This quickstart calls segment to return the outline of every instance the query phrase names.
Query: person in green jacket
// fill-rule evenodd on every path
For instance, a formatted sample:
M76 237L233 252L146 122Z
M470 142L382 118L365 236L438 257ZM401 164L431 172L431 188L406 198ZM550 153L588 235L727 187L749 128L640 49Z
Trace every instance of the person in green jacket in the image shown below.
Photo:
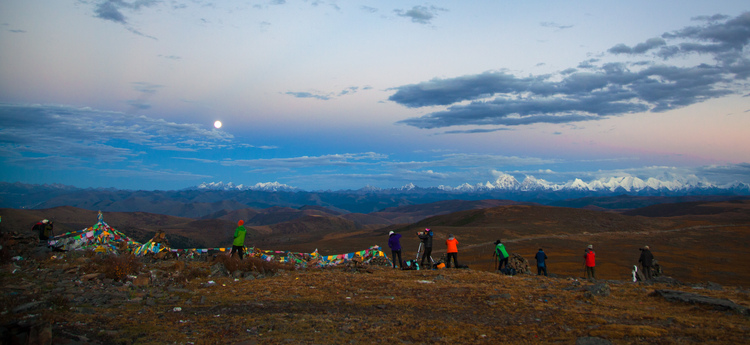
M506 268L508 265L508 261L509 255L506 249L502 243L500 239L495 242L496 247L495 248L494 256L495 256L499 259L497 271L498 269L499 271L502 267L504 263Z
M238 220L238 227L235 229L233 245L231 252L230 251L230 256L233 256L235 252L238 253L240 260L243 259L245 238L246 234L246 228L243 226L244 222L243 220Z

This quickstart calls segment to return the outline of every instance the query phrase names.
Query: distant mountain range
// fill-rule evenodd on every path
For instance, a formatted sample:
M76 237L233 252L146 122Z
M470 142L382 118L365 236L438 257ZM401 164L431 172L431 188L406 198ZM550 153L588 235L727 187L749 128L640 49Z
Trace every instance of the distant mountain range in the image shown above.
M696 176L674 176L669 180L662 180L655 178L649 178L645 180L632 176L600 178L587 183L580 179L575 179L566 183L558 184L528 176L520 183L513 175L503 174L497 178L495 182L489 182L472 185L467 183L454 187L441 185L437 187L423 188L418 187L411 183L399 188L382 189L377 187L367 186L356 191L370 193L415 192L421 190L436 190L452 193L515 192L515 191L526 192L546 191L551 192L598 192L623 193L637 195L650 195L655 192L677 193L681 195L700 194L719 192L719 194L732 193L740 195L750 195L750 184L739 182L723 185L717 185L701 179ZM188 189L208 190L267 191L302 191L298 188L276 182L260 183L250 186L240 184L217 182L205 182L199 185Z
M379 223L376 213L392 208L454 200L472 201L487 200L503 200L507 202L581 208L628 209L664 203L694 201L716 201L750 196L750 186L741 182L720 187L695 178L677 179L668 182L655 179L642 180L635 177L601 179L586 183L578 179L562 185L528 177L520 182L510 175L502 175L493 183L472 185L466 184L456 187L438 187L422 188L411 184L398 188L383 189L369 186L358 190L320 191L307 191L275 182L247 186L220 182L204 184L183 190L157 191L79 188L61 185L36 185L0 182L0 208L29 209L44 209L63 206L71 206L95 211L120 212L145 212L197 219L208 217L220 217L228 212L250 208L258 210L274 207L300 208L305 207L322 207L342 214L357 213L357 223Z

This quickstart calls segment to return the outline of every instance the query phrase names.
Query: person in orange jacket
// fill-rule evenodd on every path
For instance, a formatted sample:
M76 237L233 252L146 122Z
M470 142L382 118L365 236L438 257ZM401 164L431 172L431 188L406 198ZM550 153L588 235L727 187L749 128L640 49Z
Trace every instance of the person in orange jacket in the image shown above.
M446 241L447 249L447 258L446 267L449 268L451 267L451 258L453 258L454 264L456 268L458 268L457 257L458 249L457 251L458 240L450 233Z

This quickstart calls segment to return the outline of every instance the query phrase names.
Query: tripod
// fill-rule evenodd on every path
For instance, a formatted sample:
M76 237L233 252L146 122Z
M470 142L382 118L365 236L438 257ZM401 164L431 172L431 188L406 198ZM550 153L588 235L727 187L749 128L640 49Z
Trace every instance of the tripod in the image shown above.
M419 261L420 257L420 252L421 254L423 242L420 242L419 245L418 250L416 254L416 260L414 261ZM430 254L429 258L431 266L431 268L434 267L435 263L435 262Z

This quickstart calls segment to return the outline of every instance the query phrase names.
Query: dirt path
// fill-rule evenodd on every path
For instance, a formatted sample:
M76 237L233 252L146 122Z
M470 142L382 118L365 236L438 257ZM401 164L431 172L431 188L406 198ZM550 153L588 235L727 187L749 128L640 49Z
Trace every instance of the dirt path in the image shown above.
M528 241L544 239L565 239L576 238L581 236L596 237L602 237L606 235L650 235L695 230L702 230L732 227L747 227L747 224L729 224L727 225L718 225L696 226L664 230L642 231L615 231L595 233L591 233L585 232L577 234L551 235L540 235L506 240L502 243L518 243ZM487 246L494 246L494 242L488 242L462 246L461 249L464 250L474 249ZM433 253L444 253L446 249L441 249L439 250L433 250Z

